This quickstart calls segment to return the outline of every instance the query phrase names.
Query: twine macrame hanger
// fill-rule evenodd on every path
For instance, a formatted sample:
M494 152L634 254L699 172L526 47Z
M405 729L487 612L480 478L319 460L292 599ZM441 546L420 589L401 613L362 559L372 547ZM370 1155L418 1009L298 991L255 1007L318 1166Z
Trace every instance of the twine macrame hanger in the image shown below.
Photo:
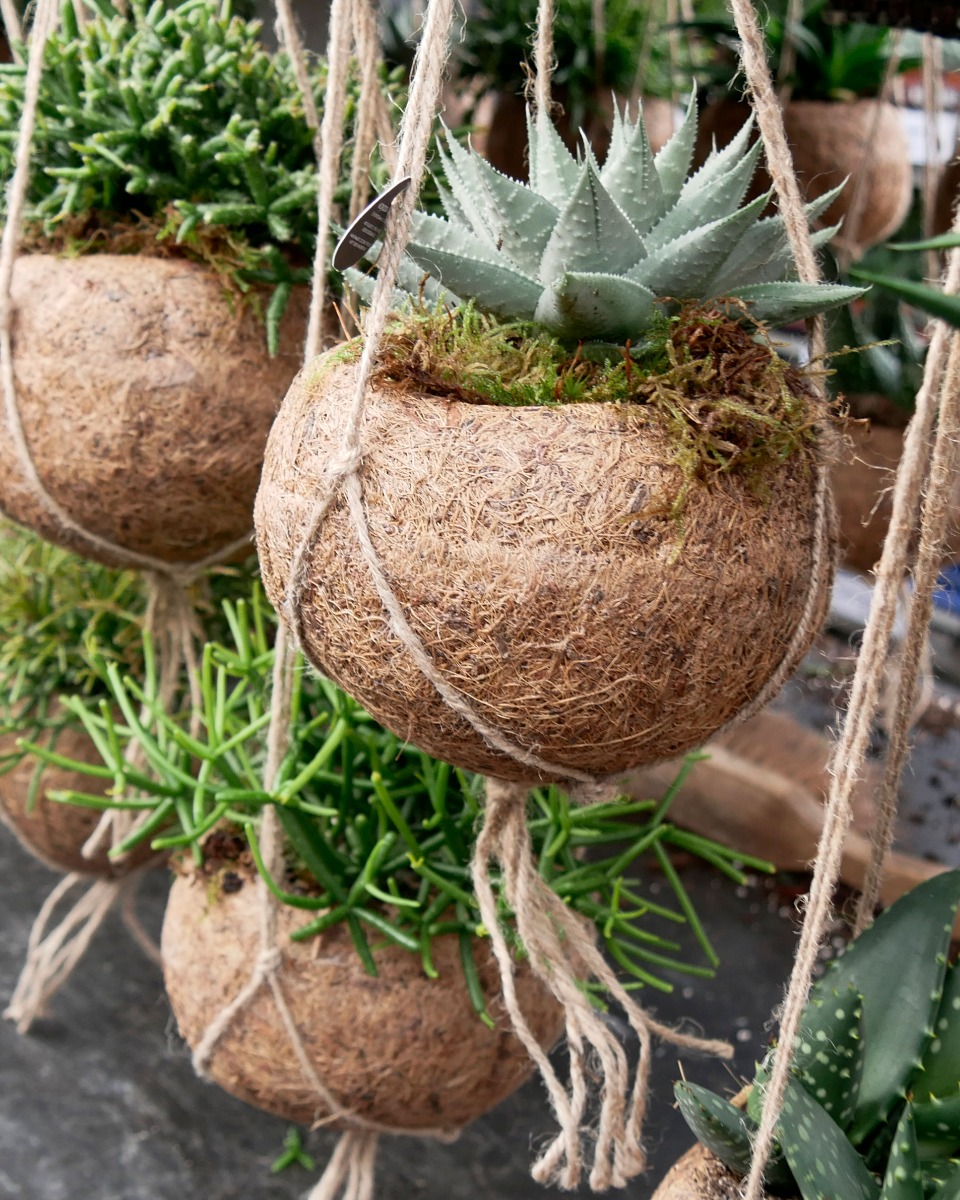
M906 561L911 521L922 489L927 457L925 448L935 415L936 396L941 384L947 345L947 333L940 325L929 351L915 415L908 430L893 495L893 514L883 550L849 704L831 764L831 784L805 918L798 945L749 1174L744 1191L745 1200L760 1200L763 1193L763 1173L773 1145L800 1020L829 918L832 897L839 874L843 842L849 824L851 794L864 763L871 725L878 707L884 666ZM762 40L752 0L729 0L742 45L742 60L775 184L801 278L811 283L817 279L816 265ZM960 253L953 251L950 281L960 282ZM927 507L936 510L943 500L934 490L937 482L932 479Z
M49 492L38 473L21 419L14 371L12 286L29 183L31 151L36 124L46 44L58 25L59 0L37 0L30 37L22 114L19 127L14 168L6 199L6 219L0 239L0 385L2 389L4 422L25 481L43 508L86 546L109 560L118 558L145 573L148 602L144 631L155 638L161 670L160 698L165 705L172 700L182 668L186 665L194 707L197 712L196 642L199 632L186 589L207 568L230 559L251 542L252 531L199 561L173 564L119 545L78 523ZM129 893L127 878L90 881L88 876L72 874L49 897L35 923L25 966L5 1015L16 1021L20 1031L28 1030L44 1004L71 973L115 900ZM91 858L108 838L115 848L149 817L113 811L106 812L81 852ZM82 885L88 890L53 930L46 930L63 897ZM4 22L9 31L12 27L3 8Z

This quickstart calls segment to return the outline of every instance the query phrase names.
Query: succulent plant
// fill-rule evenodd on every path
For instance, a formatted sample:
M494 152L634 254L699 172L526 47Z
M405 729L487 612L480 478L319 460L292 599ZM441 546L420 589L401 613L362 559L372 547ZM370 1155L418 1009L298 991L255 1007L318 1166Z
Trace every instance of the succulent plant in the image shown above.
M449 135L439 153L448 185L440 190L446 218L416 213L399 283L409 294L458 302L469 299L501 318L535 322L563 340L634 342L675 302L729 298L731 312L774 324L792 321L845 303L862 293L856 288L831 284L806 284L789 278L792 260L781 217L760 218L770 198L769 193L741 207L760 154L759 142L750 147L752 122L723 150L713 152L700 170L689 174L698 120L692 100L684 121L669 143L654 157L641 113L635 121L616 113L609 153L601 169L588 145L580 157L572 156L549 121L529 119L530 185L506 177ZM813 221L836 196L836 190L806 206ZM837 230L827 229L814 234L815 245L823 245ZM364 281L354 273L350 278L364 293ZM420 287L424 271L433 277L428 287Z
M778 1145L765 1174L768 1191L817 1200L956 1200L960 1187L960 964L946 965L954 921L960 898L960 870L934 876L899 900L832 962L814 987L804 1013L778 1132ZM769 1058L760 1066L744 1112L706 1089L683 1081L675 1087L681 1112L702 1143L732 1170L746 1174L769 1071Z

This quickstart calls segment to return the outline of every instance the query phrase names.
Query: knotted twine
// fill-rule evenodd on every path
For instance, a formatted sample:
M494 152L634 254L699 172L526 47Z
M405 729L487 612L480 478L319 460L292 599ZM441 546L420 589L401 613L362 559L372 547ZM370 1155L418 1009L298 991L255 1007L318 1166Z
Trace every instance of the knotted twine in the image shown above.
M839 874L844 838L849 824L852 793L864 763L872 722L878 709L885 662L905 566L912 519L922 490L929 436L935 413L935 398L941 382L947 346L947 331L940 325L929 351L915 413L907 432L893 495L893 512L881 559L846 716L830 765L832 779L804 922L796 954L749 1173L744 1192L745 1200L762 1200L764 1170L772 1149L799 1026L830 915L831 900ZM763 40L751 0L729 0L741 41L742 61L799 273L803 281L814 282L819 277L766 57ZM928 507L938 507L943 498L933 490L942 482L931 480ZM954 250L951 266L960 281L960 253Z
M250 533L200 561L176 565L123 547L83 526L49 493L38 473L22 423L14 374L12 334L13 313L12 286L29 180L31 150L36 123L46 43L58 24L59 0L38 0L31 31L23 106L12 176L7 193L7 215L0 240L0 376L4 419L24 480L40 504L67 530L107 561L119 559L146 572L148 606L143 631L154 639L161 668L161 693L171 702L183 666L187 667L196 700L195 652L196 622L186 589L193 580L211 566L231 558L252 540ZM132 892L130 878L93 880L81 874L70 874L51 894L39 913L30 936L27 959L5 1015L16 1021L19 1031L26 1032L48 1000L80 961L88 944L115 901ZM84 855L91 858L109 837L116 848L147 818L115 810L107 812L83 848ZM60 904L74 889L85 886L88 890L53 930L48 929ZM140 753L132 744L127 757ZM134 926L134 936L142 942L141 934Z

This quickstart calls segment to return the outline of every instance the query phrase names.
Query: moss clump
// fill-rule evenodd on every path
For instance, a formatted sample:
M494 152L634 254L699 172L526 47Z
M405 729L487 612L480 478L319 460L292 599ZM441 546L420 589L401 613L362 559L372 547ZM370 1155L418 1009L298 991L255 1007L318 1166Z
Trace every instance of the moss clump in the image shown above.
M634 406L639 416L666 428L686 482L673 508L674 516L692 484L720 474L736 473L761 486L764 474L798 455L812 462L816 455L816 426L819 418L803 373L780 359L764 329L754 334L730 318L721 306L684 306L674 317L662 316L638 345L566 344L533 324L502 322L469 304L453 312L441 307L415 309L397 318L385 334L378 372L381 383L467 403L532 406L584 403L609 403Z

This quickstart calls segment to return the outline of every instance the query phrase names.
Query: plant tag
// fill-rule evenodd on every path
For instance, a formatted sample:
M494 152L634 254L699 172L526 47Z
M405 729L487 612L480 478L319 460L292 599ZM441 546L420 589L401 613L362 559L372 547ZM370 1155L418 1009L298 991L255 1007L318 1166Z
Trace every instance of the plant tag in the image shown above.
M349 226L341 238L334 252L332 263L336 270L343 271L359 262L381 234L385 226L392 203L411 183L411 177L405 177L374 198Z

